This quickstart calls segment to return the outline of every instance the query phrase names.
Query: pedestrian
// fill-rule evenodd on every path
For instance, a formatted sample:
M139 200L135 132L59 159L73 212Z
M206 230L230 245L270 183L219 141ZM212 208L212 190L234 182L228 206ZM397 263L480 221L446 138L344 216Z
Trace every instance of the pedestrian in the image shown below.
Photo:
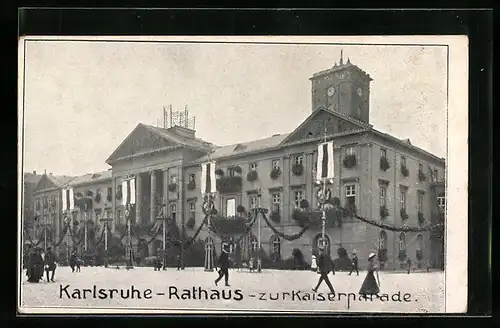
M356 275L359 276L358 263L358 258L356 254L356 252L353 252L351 260L351 269L349 275L351 275L354 271L358 274Z
M411 269L412 265L412 261L411 261L410 257L407 257L406 263L407 269L407 274L410 274Z
M315 254L312 255L311 264L311 270L313 271L317 271L317 259Z
M161 250L159 249L157 249L157 253L154 260L154 271L160 271L161 267L162 267L161 254Z
M327 275L331 272L335 273L333 266L333 262L330 257L325 251L324 247L319 247L319 255L317 259L318 271L320 275L319 281L314 289L312 290L316 293L319 287L323 281L325 281L330 290L333 295L334 289Z
M56 254L52 251L51 247L48 247L45 256L44 260L47 282L54 282L54 278L55 272L57 265L58 260ZM51 274L49 278L49 276L50 272Z
M179 254L176 257L177 270L179 270L177 271L181 270L181 258Z
M79 267L78 258L76 252L73 251L71 254L69 262L69 264L72 270L72 272L75 272L75 267L76 269L78 265Z
M227 248L226 250L227 244L223 244L222 251L218 261L218 269L219 267L218 273L219 275L215 282L216 287L223 276L225 279L225 286L230 286L229 283L229 256Z
M29 255L27 263L27 271L26 273L28 278L28 282L37 283L39 283L40 280L43 275L43 260L41 256L40 251L38 248L34 248L36 249L32 249Z
M374 263L375 253L370 253L368 259L367 275L366 276L359 292L359 294L364 296L371 295L376 295L381 291L379 290L380 282L378 273L378 269ZM375 280L374 272L378 278Z

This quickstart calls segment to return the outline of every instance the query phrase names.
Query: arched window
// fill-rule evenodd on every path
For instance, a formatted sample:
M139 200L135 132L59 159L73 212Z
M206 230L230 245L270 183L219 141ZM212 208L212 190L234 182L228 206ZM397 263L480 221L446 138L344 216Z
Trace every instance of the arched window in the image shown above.
M423 244L423 237L420 233L417 237L417 250L422 250L424 245Z
M379 249L387 249L387 236L386 232L382 230L379 235L379 240L378 245L379 243Z
M401 250L405 250L406 248L405 234L402 232L399 236L399 248L400 252Z
M270 239L270 250L271 258L275 261L279 261L277 260L281 259L281 242L280 238L276 235L272 235Z
M325 250L327 254L330 254L330 250L331 242L329 236L325 234L325 238L323 240L321 232L313 238L313 251L314 253L318 253L319 248L322 244L325 248Z

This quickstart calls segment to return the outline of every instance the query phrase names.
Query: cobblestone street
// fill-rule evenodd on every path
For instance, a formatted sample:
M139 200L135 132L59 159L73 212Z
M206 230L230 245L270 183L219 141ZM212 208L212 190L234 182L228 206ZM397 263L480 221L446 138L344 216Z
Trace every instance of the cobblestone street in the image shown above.
M380 273L382 299L364 300L357 295L366 273L361 271L359 276L350 276L344 272L339 272L330 278L337 294L328 296L328 287L323 283L315 296L311 289L316 285L319 275L309 271L278 271L266 270L259 274L234 270L230 271L230 287L224 287L223 279L216 288L214 280L218 275L214 272L205 272L200 268L186 268L183 272L172 269L156 272L151 268L138 267L131 270L97 267L83 267L81 272L74 273L67 267L59 267L56 272L55 282L34 284L26 282L26 276L23 272L21 292L21 306L33 308L42 307L89 308L176 310L188 309L193 310L258 310L278 310L372 312L399 312L422 313L444 312L444 272L418 273ZM130 291L129 298L124 299L117 290L110 299L110 289L124 290L125 298ZM182 290L189 289L189 295ZM349 296L341 294L356 293ZM61 312L57 308L52 312ZM83 292L83 288L91 291ZM100 294L99 289L105 289ZM133 285L135 290L130 292Z

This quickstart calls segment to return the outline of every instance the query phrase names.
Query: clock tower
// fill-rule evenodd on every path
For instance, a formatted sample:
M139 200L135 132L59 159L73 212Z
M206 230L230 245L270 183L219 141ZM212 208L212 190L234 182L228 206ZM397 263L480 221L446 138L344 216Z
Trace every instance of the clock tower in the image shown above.
M335 64L332 68L316 73L310 79L312 83L312 111L314 111L319 107L324 107L330 110L337 111L344 114L369 124L369 97L371 77L357 66L352 64L349 59L344 64L342 51L341 50L340 62Z

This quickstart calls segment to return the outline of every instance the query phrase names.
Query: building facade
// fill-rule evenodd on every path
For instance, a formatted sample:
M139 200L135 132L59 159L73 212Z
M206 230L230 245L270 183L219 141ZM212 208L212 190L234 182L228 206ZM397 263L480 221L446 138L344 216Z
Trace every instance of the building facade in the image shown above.
M204 219L201 206L204 199L199 186L201 179L201 164L215 160L218 178L227 186L218 190L215 205L220 215L230 218L257 206L269 209L269 213L274 213L271 227L262 219L260 223L261 246L268 257L285 259L291 257L294 249L300 249L307 260L316 251L322 229L309 228L298 238L288 241L279 235L295 235L302 229L294 219L294 213L300 206L302 200L307 200L311 208L317 208L315 171L318 144L324 141L334 141L334 178L327 187L344 207L354 208L357 215L398 227L423 225L444 219L439 214L436 186L443 185L445 174L445 161L413 145L409 140L402 140L376 130L369 122L369 98L371 77L349 61L345 63L341 60L339 65L313 75L311 82L312 107L309 116L291 133L271 136L260 140L220 147L197 138L193 130L177 126L166 129L139 124L105 161L111 166L110 175L98 185L94 183L73 184L77 191L85 194L89 186L110 196L104 204L113 215L112 230L126 224L125 211L132 211L131 220L137 225L154 225L162 213L173 219L187 236L192 236ZM386 268L401 268L400 251L419 265L439 265L435 254L442 251L429 232L409 233L387 231L351 216L343 219L342 225L326 226L328 250L334 258L337 249L344 248L348 253L357 252L361 267L365 267L368 253L385 249L387 254ZM134 179L136 203L131 207L123 202L122 182ZM255 223L248 237L241 240L244 249L256 249L258 228ZM203 227L197 238L220 246L220 240ZM154 254L159 243L150 243L143 256ZM93 216L98 217L102 206L94 209ZM43 198L52 196L43 192Z
M33 173L24 173L23 178L23 198L22 202L23 218L23 234L26 234L24 240L35 237L34 233L35 211L35 201L33 195L35 189L42 175L38 175L36 171L31 172Z

